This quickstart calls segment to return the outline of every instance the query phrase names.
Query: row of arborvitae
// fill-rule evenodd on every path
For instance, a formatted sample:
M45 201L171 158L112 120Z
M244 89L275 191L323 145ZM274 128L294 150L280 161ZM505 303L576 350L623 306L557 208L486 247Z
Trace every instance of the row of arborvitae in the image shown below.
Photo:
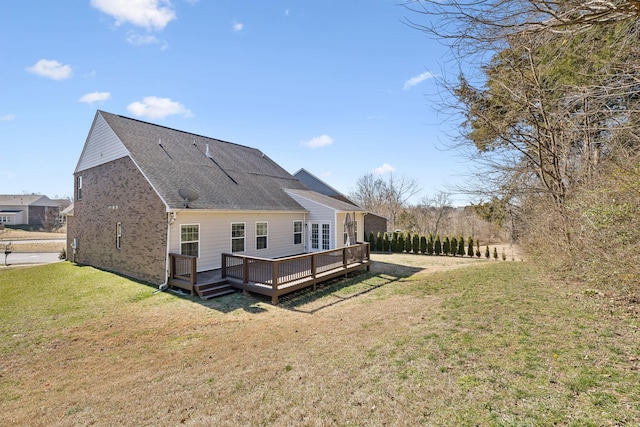
M399 253L404 252L408 253L434 255L472 256L481 257L479 240L474 250L474 241L470 236L467 241L462 237L446 237L442 241L439 235L434 236L430 234L427 236L416 234L396 232L383 234L378 232L377 237L372 233L369 234L369 241L371 250L382 252L394 252ZM489 249L487 245L485 256L489 259ZM497 252L494 247L494 257L497 258Z

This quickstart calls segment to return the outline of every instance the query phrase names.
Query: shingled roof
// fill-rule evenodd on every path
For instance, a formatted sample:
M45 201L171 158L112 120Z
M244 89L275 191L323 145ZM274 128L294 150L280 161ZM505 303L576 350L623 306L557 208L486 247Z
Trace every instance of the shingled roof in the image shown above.
M283 189L305 189L304 185L259 150L252 148L161 126L105 112L98 111L125 147L129 155L171 210L185 207L178 191L184 188L198 193L198 199L188 204L189 208L211 210L258 210L281 211L304 211L306 210L286 194Z

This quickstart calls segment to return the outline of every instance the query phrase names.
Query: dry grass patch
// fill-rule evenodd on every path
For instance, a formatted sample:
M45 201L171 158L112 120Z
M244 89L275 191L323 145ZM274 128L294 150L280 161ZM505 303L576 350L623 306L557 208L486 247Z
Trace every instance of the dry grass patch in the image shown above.
M76 267L67 263L0 272L0 425L309 425L634 425L640 421L638 320L611 310L607 297L578 287L558 286L524 263L474 262L475 267L429 273L429 264L392 268L394 258L386 257L372 272L329 284L313 293L291 295L276 307L259 297L236 294L207 302L155 292L153 288L87 267Z

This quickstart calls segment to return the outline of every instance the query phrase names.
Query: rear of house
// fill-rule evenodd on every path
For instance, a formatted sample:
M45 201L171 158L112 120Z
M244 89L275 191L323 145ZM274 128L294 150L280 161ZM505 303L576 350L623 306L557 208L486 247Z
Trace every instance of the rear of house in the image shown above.
M197 257L197 271L204 271L221 268L222 252L268 258L276 258L304 253L311 250L344 246L344 213L356 211L361 216L365 213L351 204L347 210L341 210L342 206L325 206L322 200L313 198L311 193L301 196L306 188L303 184L257 149L185 132L105 112L97 111L74 174L74 209L67 217L68 258L80 264L90 265L156 284L167 283L170 254L190 255ZM318 239L314 240L316 227L320 231ZM357 238L363 241L361 229Z

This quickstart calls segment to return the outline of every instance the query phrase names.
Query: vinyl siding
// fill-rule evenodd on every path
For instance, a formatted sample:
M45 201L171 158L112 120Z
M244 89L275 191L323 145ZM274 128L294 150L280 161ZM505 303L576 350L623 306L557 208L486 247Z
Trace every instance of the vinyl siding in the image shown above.
M297 245L293 245L293 223L297 220L305 222L304 213L276 213L238 212L197 212L179 211L175 220L170 228L170 242L169 251L173 253L180 253L180 233L181 225L194 224L199 224L199 248L198 271L221 268L221 253L231 253L231 223L245 223L245 251L239 254L245 255L272 258L304 253L305 234L303 226L303 243ZM268 238L267 249L256 250L256 222L268 222Z
M96 114L96 118L77 165L75 172L82 171L129 155L128 151L100 114Z

